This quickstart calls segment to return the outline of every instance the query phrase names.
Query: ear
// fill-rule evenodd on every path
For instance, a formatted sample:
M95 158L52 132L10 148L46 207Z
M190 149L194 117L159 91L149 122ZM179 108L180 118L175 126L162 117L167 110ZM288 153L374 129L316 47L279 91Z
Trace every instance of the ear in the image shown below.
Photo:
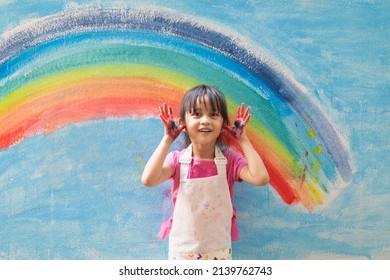
M178 120L178 124L181 125L185 125L185 122L183 118L179 117ZM186 131L186 127L184 127L183 131L187 132Z

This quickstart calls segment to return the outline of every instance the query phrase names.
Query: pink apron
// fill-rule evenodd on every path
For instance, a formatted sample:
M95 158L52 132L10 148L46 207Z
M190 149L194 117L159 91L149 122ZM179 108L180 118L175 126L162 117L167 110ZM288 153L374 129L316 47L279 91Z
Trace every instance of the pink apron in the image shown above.
M202 178L188 179L189 170L192 159L192 146L191 144L179 158L180 166L180 183L174 211L172 226L169 236L169 259L231 259L231 230L233 210L226 174L226 168L227 160L218 148L215 149L215 161L218 175Z

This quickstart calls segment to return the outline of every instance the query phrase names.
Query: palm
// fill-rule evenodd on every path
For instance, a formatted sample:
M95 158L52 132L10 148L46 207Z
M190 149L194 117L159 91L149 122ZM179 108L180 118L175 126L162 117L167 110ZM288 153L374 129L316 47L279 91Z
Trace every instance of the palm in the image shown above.
M249 121L251 115L249 114L250 106L248 106L245 110L245 106L243 102L237 109L236 114L236 116L233 127L227 127L230 132L230 133L235 139L240 140L242 136L244 131L244 127Z
M163 105L159 107L160 113L160 118L163 123L165 127L165 132L172 140L176 139L184 128L184 125L177 126L172 113L172 108L165 103L163 103Z

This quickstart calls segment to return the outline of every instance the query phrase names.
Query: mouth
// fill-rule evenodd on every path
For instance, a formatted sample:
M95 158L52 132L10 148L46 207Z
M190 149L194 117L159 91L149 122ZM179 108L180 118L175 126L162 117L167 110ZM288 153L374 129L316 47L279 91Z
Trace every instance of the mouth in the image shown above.
M208 132L212 132L212 130L207 128L202 128L198 130L200 131L198 132L203 132L207 133Z

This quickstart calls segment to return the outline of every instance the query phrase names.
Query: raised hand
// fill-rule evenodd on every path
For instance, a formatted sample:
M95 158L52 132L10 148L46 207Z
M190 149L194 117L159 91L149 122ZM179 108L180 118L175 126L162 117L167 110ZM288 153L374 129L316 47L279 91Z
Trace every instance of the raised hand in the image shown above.
M248 106L245 110L245 106L243 102L237 109L236 113L236 117L233 126L229 127L225 125L225 129L227 129L234 138L240 141L244 132L244 127L249 121L251 115L249 114L250 106Z
M180 134L181 132L185 127L185 125L181 125L177 126L173 117L172 110L172 108L165 103L163 103L163 105L159 107L160 115L159 113L160 118L163 123L165 127L165 132L172 140L172 141L176 139Z

